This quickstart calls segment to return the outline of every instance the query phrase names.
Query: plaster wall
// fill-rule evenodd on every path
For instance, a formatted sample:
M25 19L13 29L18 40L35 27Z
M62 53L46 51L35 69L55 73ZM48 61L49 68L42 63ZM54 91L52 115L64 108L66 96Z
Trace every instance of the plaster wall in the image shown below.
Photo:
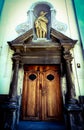
M76 96L77 97L80 95L84 95L84 90L83 86L84 82L84 61L81 47L81 43L79 35L76 21L75 14L73 8L72 2L70 1L68 1L66 0L67 9L68 19L68 25L70 33L70 34L69 38L70 36L73 40L74 39L78 40L75 46L72 51L72 54L74 58L72 62L72 66L74 75L73 76L73 80L75 84ZM77 67L78 62L80 64L80 68Z
M39 2L47 2L51 4L56 11L56 16L53 17L57 18L55 19L67 25L67 30L64 32L63 33L69 37L73 38L78 40L77 45L74 46L76 47L72 50L72 54L74 58L72 63L74 75L73 73L73 81L75 82L76 96L81 95L79 94L84 95L83 84L84 84L83 61L82 53L81 49L79 36L77 28L77 26L74 13L72 2L72 0L45 0L30 0L32 1L26 0L5 0L5 1L2 14L1 16L0 27L0 47L0 94L8 94L9 92L9 88L11 79L12 71L12 62L11 58L13 53L13 51L11 51L7 44L7 41L10 41L18 37L18 33L15 30L16 26L27 21L28 21L27 13L28 11L34 3ZM23 83L21 79L23 78L23 73L21 70L20 73L18 84L19 88L21 88L22 83ZM81 67L79 68L77 68L77 63L80 63ZM18 93L21 91L18 88ZM65 83L64 84L65 86Z

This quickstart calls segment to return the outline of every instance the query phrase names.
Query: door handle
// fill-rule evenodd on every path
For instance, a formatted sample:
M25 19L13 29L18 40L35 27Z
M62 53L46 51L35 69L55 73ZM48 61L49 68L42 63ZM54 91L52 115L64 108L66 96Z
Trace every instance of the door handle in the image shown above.
M43 86L41 93L43 97L45 94L47 94L47 89L44 87Z

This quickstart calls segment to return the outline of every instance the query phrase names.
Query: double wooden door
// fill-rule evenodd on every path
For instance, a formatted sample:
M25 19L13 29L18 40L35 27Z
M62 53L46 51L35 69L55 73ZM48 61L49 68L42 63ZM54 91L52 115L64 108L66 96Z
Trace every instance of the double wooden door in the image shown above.
M25 120L60 120L62 116L62 99L61 95L60 80L59 66L51 66L45 65L47 66L26 66L24 69L24 83L23 88L22 105L22 118Z

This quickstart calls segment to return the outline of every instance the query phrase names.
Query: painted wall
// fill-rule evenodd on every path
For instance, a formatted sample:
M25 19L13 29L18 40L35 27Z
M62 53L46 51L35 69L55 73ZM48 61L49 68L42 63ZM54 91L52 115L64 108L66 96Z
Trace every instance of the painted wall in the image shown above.
M7 41L10 41L14 39L19 36L15 30L16 26L27 21L28 19L27 14L28 10L35 2L44 1L46 0L43 0L30 0L32 1L26 0L5 0L1 17L0 26L1 30L0 28L0 94L8 94L9 92L9 88L11 79L12 71L12 62L11 58L13 53L8 46ZM79 37L76 23L75 18L72 2L71 0L53 0L53 3L52 0L47 0L46 1L47 2L51 3L54 8L55 8L56 12L56 16L55 16L58 21L62 22L67 25L67 30L64 32L63 33L68 36L74 39L76 39L78 40L77 44L76 44L74 49L72 50L72 54L74 58L72 63L74 75L73 73L73 79L75 83L76 95L77 97L79 94L84 95L84 91L83 86L84 82L83 63L83 59L82 54ZM18 83L19 88L22 88L21 87L22 81L20 76ZM77 68L77 63L80 63L81 68ZM20 72L23 76L23 72L21 69ZM20 90L20 89L18 91L19 94Z

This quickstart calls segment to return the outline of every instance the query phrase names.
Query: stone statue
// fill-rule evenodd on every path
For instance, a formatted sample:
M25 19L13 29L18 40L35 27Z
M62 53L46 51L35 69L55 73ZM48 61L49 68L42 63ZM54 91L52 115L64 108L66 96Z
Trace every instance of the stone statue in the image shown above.
M35 22L36 34L38 38L46 38L47 33L47 29L48 19L44 16L48 13L47 12L41 11L39 16L36 20Z

